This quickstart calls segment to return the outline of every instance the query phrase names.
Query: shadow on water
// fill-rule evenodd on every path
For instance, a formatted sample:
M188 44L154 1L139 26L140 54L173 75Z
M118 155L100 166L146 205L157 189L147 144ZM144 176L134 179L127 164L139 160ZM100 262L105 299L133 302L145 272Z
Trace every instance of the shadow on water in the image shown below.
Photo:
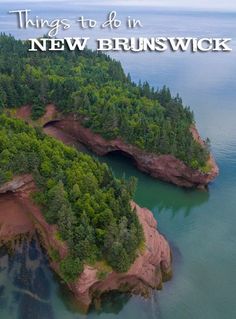
M166 210L171 210L173 217L179 212L183 212L184 216L188 216L191 212L193 207L197 207L200 206L209 200L210 196L210 192L208 191L189 189L184 189L158 180L139 171L134 165L133 159L123 155L123 154L117 152L113 152L104 157L98 157L99 160L108 164L114 172L115 176L119 177L124 176L128 178L134 175L138 180L137 191L134 199L138 199L138 204L146 207L154 211L156 210L160 213Z
M119 314L132 297L132 294L125 293L121 293L116 291L110 291L103 294L100 298L99 302L94 302L91 306L89 310L89 316L93 317L93 315L112 314ZM82 315L80 307L76 301L73 295L66 286L59 288L58 294L67 309L71 313L78 314Z
M99 160L100 162L107 163L116 177L120 177L124 176L128 178L134 175L138 180L137 190L135 198L139 204L148 208L154 211L156 210L160 213L165 210L171 210L173 217L181 211L186 217L190 214L193 207L199 206L208 201L210 196L208 191L193 190L189 190L177 187L168 183L163 182L151 177L148 175L139 171L136 167L134 158L128 155L127 153L119 151L114 151L103 157L97 156L89 150L83 145L83 146L72 136L55 127L55 123L51 122L46 125L45 133L53 136L67 144L75 147L80 151L88 154Z
M122 160L126 160L126 162L130 165L134 165L134 166L136 165L136 161L133 156L129 154L126 152L119 150L115 150L117 151L112 151L107 154L106 157L112 159L110 160L114 159L115 161L117 157L122 163Z
M202 205L208 201L210 196L210 192L206 191L182 189L167 183L162 182L147 175L141 172L135 167L135 163L133 158L122 152L110 152L107 156L101 157L96 156L84 147L81 149L80 144L62 131L57 129L53 125L49 125L46 129L50 129L50 133L66 143L71 145L83 152L88 153L101 162L108 164L116 177L123 177L128 178L132 176L136 177L138 181L137 189L135 197L139 205L144 206L152 210L156 214L164 214L167 210L173 218L180 213L185 217L189 216L194 208ZM115 292L104 294L98 311L94 305L90 312L91 316L106 314L122 314L128 302L142 304L142 309L146 309L146 312L151 319L155 313L155 318L159 318L160 314L159 299L159 292L154 292L148 303L139 297L131 298L131 294L123 294ZM74 298L67 288L63 286L57 290L58 297L62 300L67 310L71 313L77 314L79 309ZM180 249L171 241L172 257L173 257L174 279L170 282L165 285L173 285L177 274L180 270L183 263L183 258Z
M103 313L112 314L119 314L127 303L128 303L132 295L127 293L126 294L113 291L112 291L108 293L104 293L101 297L101 304L98 310L95 309L95 307L94 305L91 309L91 313L96 312L99 314Z

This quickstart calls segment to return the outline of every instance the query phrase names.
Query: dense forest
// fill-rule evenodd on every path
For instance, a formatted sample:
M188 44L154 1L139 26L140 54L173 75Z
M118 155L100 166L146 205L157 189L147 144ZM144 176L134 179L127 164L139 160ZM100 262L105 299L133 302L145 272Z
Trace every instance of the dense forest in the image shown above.
M136 214L131 208L130 203L135 187L135 180L116 179L106 164L100 164L97 160L45 135L40 129L35 129L29 126L22 121L9 118L5 115L0 115L0 185L11 179L14 175L28 173L33 174L37 186L38 192L34 194L34 200L42 209L48 223L57 224L59 229L58 240L63 240L68 243L70 254L66 259L60 261L58 251L51 252L51 257L59 261L63 278L67 281L74 280L83 269L84 263L93 264L101 260L118 272L123 272L127 271L136 258L136 253L143 241L143 231Z
M44 113L45 105L50 102L55 104L62 113L73 112L78 115L83 124L107 139L121 138L126 142L137 146L142 149L159 154L171 154L182 160L189 166L203 171L207 170L206 162L209 155L208 147L204 148L195 142L189 130L190 125L194 123L193 113L188 108L183 106L180 96L172 97L170 91L167 87L155 90L147 82L136 84L132 82L130 76L125 74L119 62L112 59L107 55L89 50L69 52L28 52L29 43L16 40L12 37L1 34L0 39L0 108L13 108L28 104L32 105L33 109L32 118L36 119Z

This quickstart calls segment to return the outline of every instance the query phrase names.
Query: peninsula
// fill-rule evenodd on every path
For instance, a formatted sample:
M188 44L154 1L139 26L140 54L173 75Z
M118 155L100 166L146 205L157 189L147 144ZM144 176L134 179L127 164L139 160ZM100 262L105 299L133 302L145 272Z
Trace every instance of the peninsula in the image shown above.
M19 110L22 106L30 108L31 118L36 120L42 117L47 110L47 105L53 104L57 110L51 120L60 120L64 121L58 124L61 129L70 130L71 134L98 154L102 155L115 151L120 151L124 154L133 158L136 165L139 169L150 174L155 177L185 187L206 187L218 174L218 168L210 152L209 140L202 141L196 129L193 114L189 108L184 106L179 95L173 97L167 87L155 90L147 82L136 84L131 80L130 75L125 74L119 62L113 60L109 56L86 49L84 51L72 53L68 50L61 52L28 52L29 43L15 40L12 36L1 35L0 40L0 59L5 62L0 65L0 108L14 114L12 108Z
M157 232L157 224L151 212L140 207L132 201L132 195L134 188L134 180L119 180L115 178L109 168L88 156L47 136L40 130L32 128L20 120L12 119L2 115L0 121L0 244L14 246L14 241L30 236L37 232L49 258L51 267L67 284L74 294L80 304L81 309L87 311L94 300L98 300L103 293L115 290L145 295L149 294L153 288L162 288L162 282L171 277L171 255L169 245L163 236Z

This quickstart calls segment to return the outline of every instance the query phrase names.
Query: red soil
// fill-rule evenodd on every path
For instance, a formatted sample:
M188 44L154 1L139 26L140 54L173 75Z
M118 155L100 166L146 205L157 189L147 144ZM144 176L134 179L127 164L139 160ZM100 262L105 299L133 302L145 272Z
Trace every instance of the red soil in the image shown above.
M23 107L17 109L16 114L17 117L23 119L27 120L28 119L31 117L31 107L28 105L24 106L21 106Z
M11 239L20 235L29 233L33 233L34 229L34 225L32 221L29 217L27 210L23 202L19 197L12 193L0 195L0 238L7 242L11 240Z

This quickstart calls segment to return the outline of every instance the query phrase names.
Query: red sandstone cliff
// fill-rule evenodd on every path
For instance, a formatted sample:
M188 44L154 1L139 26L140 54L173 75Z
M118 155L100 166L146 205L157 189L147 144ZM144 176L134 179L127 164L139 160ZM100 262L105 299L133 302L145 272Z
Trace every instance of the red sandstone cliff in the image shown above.
M211 154L208 163L210 169L209 173L203 173L198 170L193 169L189 167L184 163L171 155L158 155L153 153L149 153L138 148L138 147L125 143L121 139L111 140L106 140L99 135L94 133L89 129L82 126L78 120L76 120L71 116L63 119L53 124L55 128L59 129L77 139L98 155L102 156L115 151L120 151L126 154L133 159L138 169L154 177L167 182L170 182L176 185L189 188L194 187L202 188L208 185L218 174L219 170ZM201 144L205 144L201 139L199 133L194 126L191 130L195 139ZM45 132L49 134L54 132L49 130L51 129L46 127ZM51 135L58 137L56 133Z
M139 219L143 227L145 238L145 247L144 252L140 252L135 261L127 273L117 273L113 271L108 273L105 280L99 280L97 274L97 269L87 265L77 282L70 286L74 292L81 304L85 306L91 303L93 296L99 297L103 293L115 290L126 291L132 292L136 294L148 295L152 289L161 289L163 281L169 279L171 275L171 254L169 245L165 239L157 230L157 223L152 214L148 209L140 208L137 204L133 202L131 207L135 208Z
M97 268L86 265L82 274L74 284L68 285L77 299L82 310L87 311L92 301L103 293L113 290L129 291L138 294L148 294L152 288L161 288L163 282L171 276L171 254L169 245L162 235L157 231L157 223L150 211L144 208L141 208L133 202L131 204L136 210L139 220L143 227L145 238L145 246L142 252L139 252L136 260L127 273L120 274L113 271L108 272L105 278L99 279ZM34 205L31 199L31 192L35 190L34 181L30 175L25 175L16 177L10 182L3 185L0 189L0 242L8 242L14 236L33 233L36 229L41 236L42 243L49 254L52 249L56 249L59 253L61 258L65 257L68 251L66 245L62 241L58 241L56 234L57 230L56 226L48 225L38 207ZM58 264L51 261L52 268L60 274ZM13 207L11 204L13 200L15 201ZM9 201L5 202L8 197Z
M38 121L38 125L45 126L44 132L57 138L68 144L76 144L77 140L98 155L103 156L111 152L118 151L122 152L133 159L138 169L154 177L167 182L170 182L176 185L188 188L204 188L212 181L216 178L219 173L218 167L212 155L210 155L208 162L210 169L208 173L203 173L200 171L189 167L180 160L171 155L160 155L144 151L135 146L126 143L120 139L110 140L106 140L98 134L93 133L90 129L84 127L73 115L65 116L58 114L55 106L51 104L46 107L45 115ZM30 106L24 106L17 110L16 116L25 120L30 123L33 123L30 119ZM196 141L203 145L204 144L196 128L193 125L190 129ZM52 120L51 126L49 125Z
M56 240L57 227L53 225L49 225L45 220L39 208L31 201L31 195L36 189L35 184L31 175L25 174L27 175L17 176L11 181L0 187L0 242L6 243L19 236L28 234L31 235L37 230L41 237L43 245L48 252L54 249L58 251L61 258L65 257L68 250L64 242Z

